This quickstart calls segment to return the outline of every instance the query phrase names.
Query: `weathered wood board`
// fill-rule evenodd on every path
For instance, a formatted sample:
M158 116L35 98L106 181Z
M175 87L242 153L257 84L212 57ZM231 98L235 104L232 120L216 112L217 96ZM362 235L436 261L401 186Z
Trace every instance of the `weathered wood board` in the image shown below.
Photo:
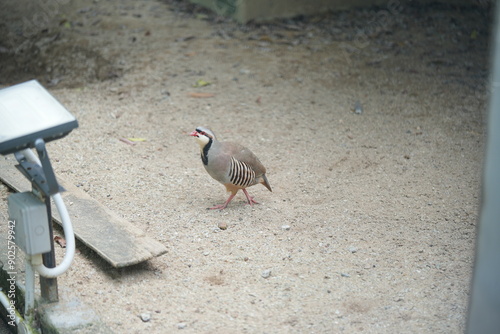
M76 237L113 266L118 268L136 264L166 253L167 249L163 244L147 236L144 232L102 205L82 190L61 178L57 177L58 183L67 190L61 194L68 210ZM31 191L31 184L14 166L18 163L12 155L6 157L0 156L0 180L14 190L20 192ZM54 206L52 211L54 220L61 226L61 220Z

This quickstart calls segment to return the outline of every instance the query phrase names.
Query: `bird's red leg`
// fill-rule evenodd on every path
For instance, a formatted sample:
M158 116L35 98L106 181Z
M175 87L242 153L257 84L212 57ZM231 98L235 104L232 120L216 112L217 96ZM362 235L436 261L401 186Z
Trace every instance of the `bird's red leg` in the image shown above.
M237 194L235 193L233 194L231 194L224 204L217 205L213 207L210 208L208 208L212 210L217 209L221 210L226 208L227 206L235 196Z
M248 201L248 204L252 206L254 204L260 204L254 200L253 197L250 196L246 190L247 189L242 189L242 190L244 193Z

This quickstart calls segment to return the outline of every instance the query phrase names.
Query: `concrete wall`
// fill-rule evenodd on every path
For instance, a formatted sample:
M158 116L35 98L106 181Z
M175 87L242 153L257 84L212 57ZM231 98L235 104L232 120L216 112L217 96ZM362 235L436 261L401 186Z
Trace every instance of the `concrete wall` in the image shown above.
M315 14L331 10L342 10L355 7L364 7L377 5L386 7L403 5L407 0L189 0L192 2L203 6L210 9L219 15L232 17L241 23L245 23L251 20L260 21L264 21L279 17L281 18L292 17L299 15L308 15ZM442 2L463 3L472 3L472 1L462 0L450 0ZM421 2L430 2L427 0L418 0Z
M189 0L192 2L203 6L212 10L220 15L232 17L241 23L245 23L251 20L259 21L263 21L278 17L293 17L299 15L310 15L334 9L340 10L363 5L368 2L365 0ZM369 5L383 5L387 4L388 0L376 0L372 0ZM390 1L398 1L396 0L389 0Z

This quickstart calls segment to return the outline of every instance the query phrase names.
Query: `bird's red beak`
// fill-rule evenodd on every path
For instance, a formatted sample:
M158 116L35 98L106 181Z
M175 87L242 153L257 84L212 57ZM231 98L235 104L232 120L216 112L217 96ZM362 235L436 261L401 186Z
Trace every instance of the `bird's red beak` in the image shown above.
M190 133L189 136L193 136L198 137L198 132L196 131L194 131Z

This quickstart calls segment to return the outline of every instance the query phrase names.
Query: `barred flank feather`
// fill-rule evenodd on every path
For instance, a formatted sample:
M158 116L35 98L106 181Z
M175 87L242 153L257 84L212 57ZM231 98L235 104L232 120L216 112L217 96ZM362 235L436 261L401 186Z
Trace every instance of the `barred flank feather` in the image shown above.
M229 172L229 175L231 183L237 186L243 187L244 188L252 185L256 183L255 180L255 173L251 167L247 164L243 162L239 161L232 157L231 160L231 164Z

